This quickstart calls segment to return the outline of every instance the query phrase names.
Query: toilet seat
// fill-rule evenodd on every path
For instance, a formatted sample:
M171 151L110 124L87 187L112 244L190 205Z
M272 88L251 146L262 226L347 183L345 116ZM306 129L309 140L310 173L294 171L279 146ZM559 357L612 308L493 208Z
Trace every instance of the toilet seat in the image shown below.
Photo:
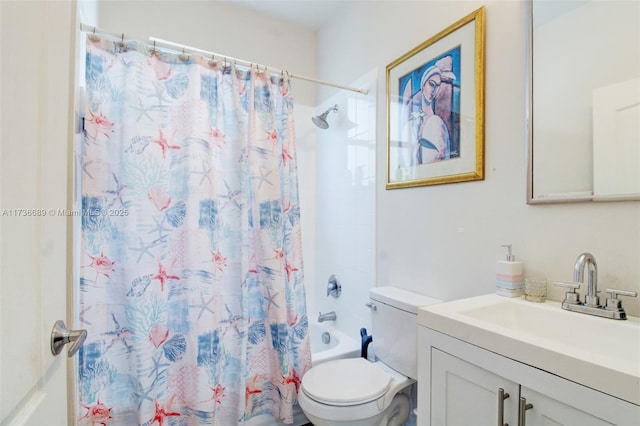
M392 378L389 374L374 364L363 358L353 358L330 361L318 365L309 370L303 377L301 386L304 393L310 398L318 402L334 406L347 406L361 404L376 400L383 396L387 391Z
M380 425L387 410L398 395L416 381L397 372L381 362L369 362L363 358L332 360L312 367L303 377L298 398L298 402L305 414L312 423L319 426L349 426ZM370 377L374 379L369 384Z

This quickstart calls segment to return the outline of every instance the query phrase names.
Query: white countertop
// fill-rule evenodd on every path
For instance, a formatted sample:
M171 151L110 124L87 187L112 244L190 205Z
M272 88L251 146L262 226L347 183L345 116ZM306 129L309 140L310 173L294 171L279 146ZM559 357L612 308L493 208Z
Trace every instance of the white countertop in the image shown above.
M490 294L422 307L418 309L418 325L432 329L518 361L541 369L635 404L640 405L640 318L630 317L626 320L614 320L563 310L558 302L548 301L541 303L528 302L521 298L510 298Z

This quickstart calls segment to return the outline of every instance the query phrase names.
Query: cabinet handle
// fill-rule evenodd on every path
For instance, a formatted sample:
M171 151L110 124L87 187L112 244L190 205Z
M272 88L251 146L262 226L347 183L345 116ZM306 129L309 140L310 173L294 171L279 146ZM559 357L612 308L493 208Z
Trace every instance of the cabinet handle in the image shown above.
M532 409L533 408L533 404L529 403L527 405L526 398L522 397L520 397L519 408L519 417L518 426L525 426L526 420L526 410Z
M509 426L508 424L504 423L504 400L508 398L509 398L509 394L505 392L503 388L499 388L498 391L498 426Z

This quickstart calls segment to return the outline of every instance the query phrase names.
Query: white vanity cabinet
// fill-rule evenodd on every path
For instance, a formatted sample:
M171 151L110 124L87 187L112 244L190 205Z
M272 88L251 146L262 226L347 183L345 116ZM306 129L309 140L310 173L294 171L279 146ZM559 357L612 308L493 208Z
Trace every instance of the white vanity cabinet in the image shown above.
M538 425L640 425L640 406L622 400L555 375L427 328L420 326L418 330L418 424L440 426L448 425L471 426L507 424L511 426ZM521 417L522 407L531 407L524 411L524 418Z
M503 419L515 418L517 414L517 406L510 402L516 399L519 392L519 385L515 383L433 347L431 353L431 425L497 425L499 413L502 413ZM423 410L419 409L421 423Z

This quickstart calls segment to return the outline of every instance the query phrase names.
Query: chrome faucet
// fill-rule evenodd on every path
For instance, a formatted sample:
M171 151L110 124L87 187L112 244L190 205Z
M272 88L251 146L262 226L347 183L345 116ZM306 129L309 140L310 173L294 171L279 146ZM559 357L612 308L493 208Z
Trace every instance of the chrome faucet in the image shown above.
M331 321L336 321L337 317L335 311L330 311L332 312L324 313L326 314L319 313L318 320L317 319L318 322Z
M575 262L573 279L574 283L584 283L584 275L585 269L588 269L587 284L587 292L585 296L585 300L584 305L592 307L600 307L597 286L597 264L593 255L589 253L581 253Z
M562 308L566 310L614 319L626 320L626 314L622 306L621 300L616 299L618 295L637 297L636 292L613 289L605 289L611 295L606 300L606 304L604 307L600 305L597 286L597 265L594 256L589 253L581 253L577 259L574 268L573 283L559 282L555 282L554 285L563 286L569 288L562 303ZM587 279L587 290L584 303L580 302L579 294L575 292L584 282L584 272L586 268L588 272Z

